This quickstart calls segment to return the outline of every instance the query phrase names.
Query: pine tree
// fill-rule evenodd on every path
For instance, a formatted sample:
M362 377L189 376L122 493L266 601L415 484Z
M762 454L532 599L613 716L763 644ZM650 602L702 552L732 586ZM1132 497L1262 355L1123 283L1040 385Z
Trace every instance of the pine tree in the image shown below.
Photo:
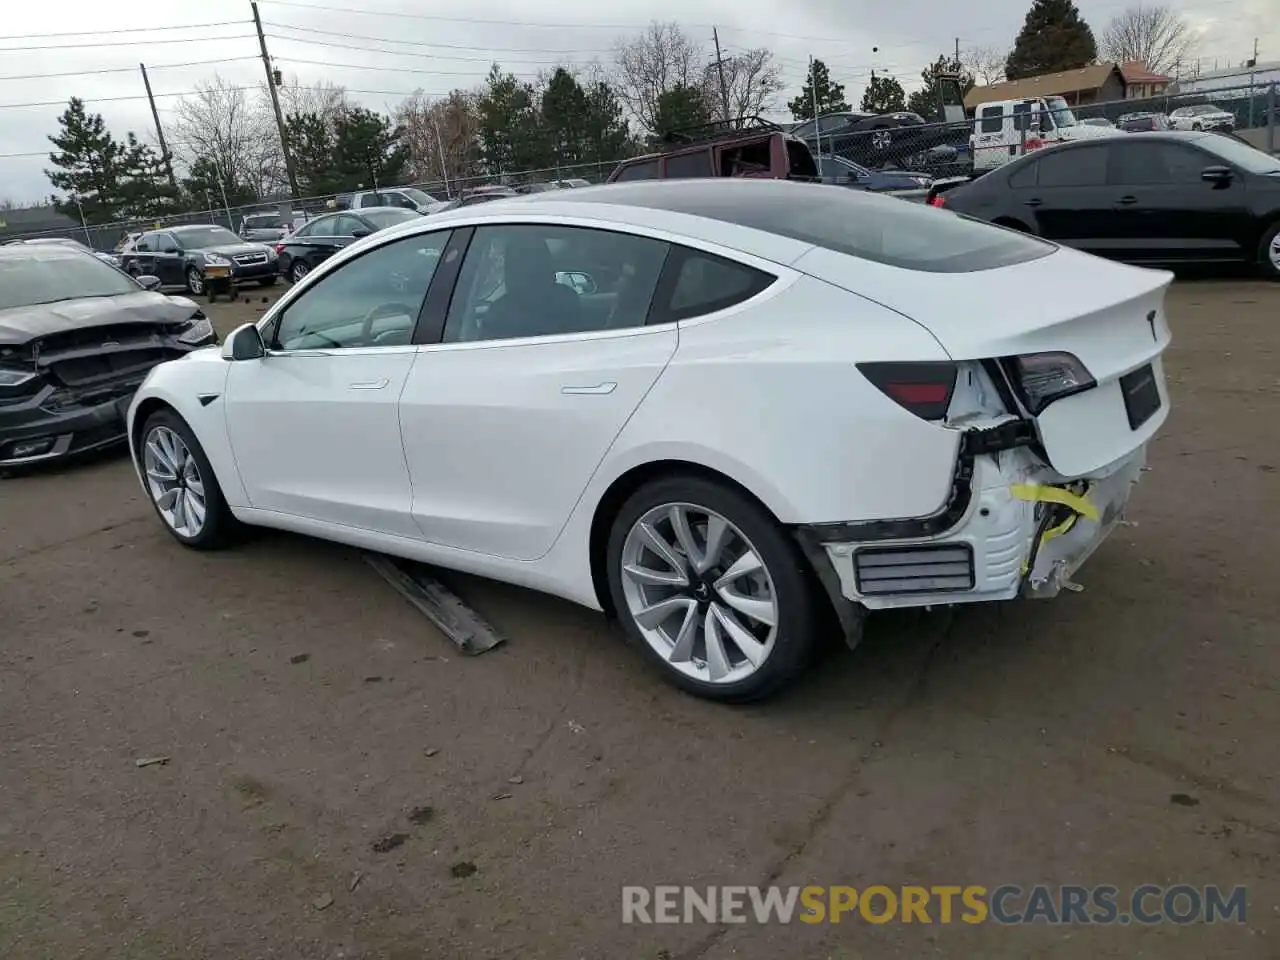
M874 113L884 113L904 111L906 109L905 94L902 86L895 78L887 76L872 76L863 96L860 106L863 111Z
M555 166L571 166L582 162L588 153L587 141L588 101L586 93L573 75L563 67L557 67L542 91L540 109L542 123L551 148Z
M677 83L657 98L655 111L654 134L659 138L673 131L702 125L710 122L711 114L704 91L700 88Z
M127 162L126 148L112 137L100 115L86 113L83 101L72 97L66 110L59 118L61 132L48 138L58 151L50 154L50 161L57 170L45 170L46 175L54 187L66 194L66 199L53 198L54 206L65 215L78 218L82 209L85 220L90 223L110 223L120 218L124 202L121 184Z
M408 158L408 151L403 141L403 131L388 117L360 107L353 107L341 111L333 120L333 151L339 190L354 190L363 185L369 188L399 184L404 179Z
M599 163L620 160L630 152L633 140L630 128L625 118L622 105L613 87L607 82L601 80L586 89L587 114L584 125L587 139L587 151L584 155L584 160Z
M850 111L850 105L845 99L844 86L831 80L827 66L822 60L814 59L798 96L787 104L795 121L814 120L815 102L818 115Z
M552 147L541 122L538 93L530 84L521 82L512 74L503 72L498 64L493 64L477 104L481 158L492 174L544 169L552 165Z
M1098 56L1094 33L1081 16L1073 0L1033 0L1006 64L1005 72L1009 81L1084 67L1094 62Z

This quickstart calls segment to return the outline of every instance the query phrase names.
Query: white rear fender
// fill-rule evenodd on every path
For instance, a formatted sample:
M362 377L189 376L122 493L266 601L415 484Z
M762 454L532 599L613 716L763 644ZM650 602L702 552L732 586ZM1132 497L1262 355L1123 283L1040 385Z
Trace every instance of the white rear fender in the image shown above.
M680 324L680 343L673 359L618 437L583 500L592 509L612 481L634 466L659 459L685 459L723 472L753 492L784 523L816 523L914 517L935 513L947 500L955 471L959 432L916 417L887 397L858 370L855 363L871 361L947 361L937 341L916 323L813 278L804 276L763 310L730 312Z
M230 362L223 359L217 347L194 352L181 359L161 364L154 368L135 394L128 413L128 428L132 450L138 410L151 410L158 402L173 408L191 428L212 466L228 505L234 508L249 505L227 437L224 401ZM133 450L135 469L139 469L137 451Z

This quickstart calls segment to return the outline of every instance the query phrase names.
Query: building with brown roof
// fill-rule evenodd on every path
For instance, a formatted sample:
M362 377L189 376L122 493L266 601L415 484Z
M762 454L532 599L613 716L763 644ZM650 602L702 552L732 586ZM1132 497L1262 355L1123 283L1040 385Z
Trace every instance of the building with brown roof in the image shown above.
M1140 98L1160 95L1172 82L1171 78L1148 71L1143 63L1135 61L1123 64L1108 62L1071 70L973 88L963 99L967 111L988 102L1060 96L1073 106L1084 104Z

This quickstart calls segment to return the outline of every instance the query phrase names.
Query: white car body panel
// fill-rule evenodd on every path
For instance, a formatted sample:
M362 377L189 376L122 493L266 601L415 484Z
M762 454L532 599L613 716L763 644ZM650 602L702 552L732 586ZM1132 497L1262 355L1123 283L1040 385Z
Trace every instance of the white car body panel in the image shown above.
M599 506L615 483L635 469L673 460L717 472L749 491L785 526L849 529L848 537L828 536L821 545L844 597L870 608L1007 599L1024 590L1051 594L1093 549L1121 514L1151 438L1168 414L1160 357L1170 338L1162 307L1170 275L1121 265L1060 248L1029 262L971 273L929 273L888 266L763 231L653 208L573 200L584 191L563 191L452 211L378 232L333 256L272 306L264 325L317 282L361 253L410 234L470 225L543 222L618 230L666 239L762 268L778 278L764 293L717 313L644 328L513 340L348 349L321 356L276 356L235 363L212 349L155 368L135 397L128 420L136 447L139 411L171 405L195 431L237 518L527 586L599 609L588 545ZM876 535L876 546L963 545L974 556L972 589L874 597L858 588L857 557L869 541L858 525L907 522L939 515L955 502L958 462L972 461L971 498L946 529L897 541ZM1020 421L1004 407L979 360L1048 351L1072 352L1088 369L1098 386L1054 401L1032 420L1049 462L1023 446L993 454L964 454L966 432ZM903 409L856 368L864 362L958 362L961 372L946 421L928 421ZM1013 491L1021 485L1061 485L1078 477L1097 499L1098 515L1051 541L1037 542L1038 505ZM1159 411L1135 431L1127 425L1118 379L1150 362L1163 400Z

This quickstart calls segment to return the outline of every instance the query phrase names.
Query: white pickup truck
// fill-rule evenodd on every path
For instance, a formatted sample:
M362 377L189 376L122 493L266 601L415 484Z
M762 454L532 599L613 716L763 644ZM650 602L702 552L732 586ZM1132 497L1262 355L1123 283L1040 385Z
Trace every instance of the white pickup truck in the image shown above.
M969 137L974 174L979 174L998 167L1030 151L1059 142L1113 136L1118 134L1117 129L1079 123L1062 96L989 102L980 105L975 109L973 133Z

